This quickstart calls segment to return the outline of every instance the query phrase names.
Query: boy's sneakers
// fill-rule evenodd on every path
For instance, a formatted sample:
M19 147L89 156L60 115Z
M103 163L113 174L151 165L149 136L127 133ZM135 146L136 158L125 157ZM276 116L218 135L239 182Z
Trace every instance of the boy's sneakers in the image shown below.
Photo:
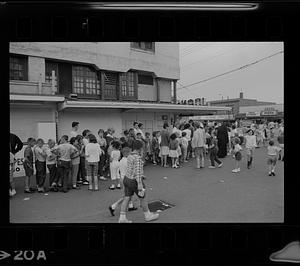
M114 190L116 188L115 185L111 185L109 188L110 190Z
M153 160L153 165L157 165L158 164L154 161Z
M103 176L100 176L99 179L102 180L106 181L108 179Z
M223 163L220 163L218 166L219 168L223 166Z
M73 184L72 189L79 189L81 188L75 185L74 186Z
M10 189L9 192L9 196L11 196L11 197L15 195L16 194L16 190L14 189Z
M157 213L153 213L151 212L146 215L145 216L145 221L147 222L155 220L159 218L159 214Z
M38 192L40 193L44 193L44 188L38 188Z
M116 187L117 189L121 189L121 185L119 183Z
M240 172L240 168L236 168L238 169L233 169L232 171L233 173L237 173Z
M273 170L271 173L272 176L275 176L275 172Z
M111 207L113 206L109 206L109 210L112 216L115 216L114 213L115 210Z
M124 219L119 219L118 223L132 223L132 221L131 221L126 218Z
M89 182L85 180L85 182L84 180L82 184L85 185L89 185Z
M217 168L214 166L209 166L208 168L213 169Z
M78 184L82 184L82 180L78 180L77 183Z
M268 175L271 176L272 176L272 173L270 171Z
M29 188L27 189L26 190L25 188L24 193L33 193Z

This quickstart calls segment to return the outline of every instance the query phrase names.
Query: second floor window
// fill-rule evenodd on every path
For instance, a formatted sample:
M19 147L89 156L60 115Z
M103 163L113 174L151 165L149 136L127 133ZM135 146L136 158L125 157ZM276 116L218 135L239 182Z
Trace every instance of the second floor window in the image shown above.
M100 81L96 71L95 71L89 67L85 66L73 66L72 70L73 82L73 93L75 93L81 95L91 96L100 95Z
M122 97L125 99L134 99L135 97L135 80L134 75L136 74L132 72L128 72L126 73L122 73L121 76L121 89Z
M149 85L153 85L153 77L150 75L139 74L138 77L138 83L140 84Z
M45 82L51 84L52 82L52 71L54 71L54 75L55 87L57 87L58 81L58 64L54 62L46 61L45 64Z
M131 48L134 48L147 51L151 51L154 52L155 50L155 43L153 42L131 42Z
M28 62L27 57L10 56L10 66L9 64L10 69L10 80L28 80Z

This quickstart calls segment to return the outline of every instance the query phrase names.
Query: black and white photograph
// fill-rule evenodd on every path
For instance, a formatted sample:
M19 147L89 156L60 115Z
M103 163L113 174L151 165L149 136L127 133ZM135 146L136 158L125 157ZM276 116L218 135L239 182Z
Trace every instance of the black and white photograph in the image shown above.
M10 223L162 223L284 223L284 42L9 42L10 172L9 203Z

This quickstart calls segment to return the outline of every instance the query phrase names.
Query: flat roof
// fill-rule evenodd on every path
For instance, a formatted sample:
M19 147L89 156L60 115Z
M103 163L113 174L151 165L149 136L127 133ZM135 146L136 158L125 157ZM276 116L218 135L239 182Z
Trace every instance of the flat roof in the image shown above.
M58 109L63 110L69 108L96 108L119 109L137 109L160 110L169 111L192 112L197 112L197 113L213 111L231 111L231 107L215 106L208 106L186 105L175 104L161 103L149 103L141 102L109 101L103 100L105 101L77 101L67 100L62 103L59 103Z

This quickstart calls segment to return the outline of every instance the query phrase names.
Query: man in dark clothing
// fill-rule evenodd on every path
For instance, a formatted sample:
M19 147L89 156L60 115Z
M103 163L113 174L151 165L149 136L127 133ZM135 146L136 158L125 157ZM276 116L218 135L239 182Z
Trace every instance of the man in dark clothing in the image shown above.
M19 137L12 133L10 133L10 148L11 152L15 155L18 152L23 148L23 143L20 139Z
M226 157L227 153L227 144L229 141L228 135L228 131L227 127L225 123L223 123L219 128L218 126L217 132L218 146L219 150L217 155L218 155L219 158L223 158Z

